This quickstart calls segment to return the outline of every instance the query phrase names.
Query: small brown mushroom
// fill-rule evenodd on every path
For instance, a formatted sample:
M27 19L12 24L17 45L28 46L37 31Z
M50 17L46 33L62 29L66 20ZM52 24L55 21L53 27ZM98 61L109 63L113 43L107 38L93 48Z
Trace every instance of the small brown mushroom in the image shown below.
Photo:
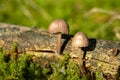
M72 48L75 49L82 48L83 47L87 47L89 45L89 41L86 35L82 32L79 32L75 34L72 40ZM83 63L84 63L83 59L83 55L80 55L79 53L79 57L78 61L79 59L79 64L80 70L82 75L85 75L86 71L85 73L85 67Z
M79 32L75 34L72 40L72 47L75 48L87 47L89 45L89 41L87 36L82 32Z
M49 30L48 29L49 33L53 34L56 33L58 34L58 40L56 49L56 53L59 54L61 53L61 35L64 34L69 34L69 27L66 21L62 19L58 19L54 20L51 24L50 23Z

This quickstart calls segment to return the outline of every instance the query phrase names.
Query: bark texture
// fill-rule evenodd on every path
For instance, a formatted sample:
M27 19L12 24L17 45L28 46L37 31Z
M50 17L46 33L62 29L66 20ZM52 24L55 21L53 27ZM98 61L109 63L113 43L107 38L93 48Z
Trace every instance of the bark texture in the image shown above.
M56 54L56 48L58 39L57 34L52 35L50 34L46 31L42 31L38 29L25 27L23 26L12 25L10 24L0 23L0 46L4 49L9 52L11 50L12 46L12 45L15 41L18 45L17 48L19 53L33 54L42 59L43 57L49 59L47 60L52 60L54 61L58 59L61 59L63 54L59 55ZM86 68L94 72L98 70L104 73L114 74L120 73L120 42L104 40L89 38L89 46L85 48L83 48L73 49L71 46L71 42L73 35L70 35L62 34L62 37L61 52L64 53L68 54L72 59L77 58L80 56L83 58L84 64ZM48 64L44 62L42 62L45 64Z

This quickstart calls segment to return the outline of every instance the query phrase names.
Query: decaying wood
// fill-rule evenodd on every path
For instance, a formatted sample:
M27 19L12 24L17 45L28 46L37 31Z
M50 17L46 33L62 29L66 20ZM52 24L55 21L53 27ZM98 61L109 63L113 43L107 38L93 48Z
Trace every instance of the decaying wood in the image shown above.
M25 27L14 25L7 24L1 23L0 24L0 46L6 50L6 51L10 51L13 43L15 42L18 43L18 52L20 53L33 54L42 59L44 56L44 58L48 58L48 60L55 60L61 58L63 54L59 55L55 54L56 50L57 39L57 34L52 35L50 34L46 31L41 31L38 29L33 29ZM120 42L111 41L105 40L95 39L89 38L89 46L85 48L79 48L76 50L72 49L71 44L71 40L73 36L74 35L67 35L63 34L62 37L62 41L61 48L62 46L61 52L65 53L70 55L71 58L78 57L79 59L79 55L83 56L83 60L86 68L89 69L94 72L98 70L104 73L116 74L119 72L120 66Z

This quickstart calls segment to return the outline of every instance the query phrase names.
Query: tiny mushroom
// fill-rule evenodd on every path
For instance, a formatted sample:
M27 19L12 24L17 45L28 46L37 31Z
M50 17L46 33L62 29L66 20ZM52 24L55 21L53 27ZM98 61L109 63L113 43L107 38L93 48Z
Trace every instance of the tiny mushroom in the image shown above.
M82 32L77 32L72 39L72 48L75 49L82 48L83 47L87 47L89 45L89 41L87 36ZM79 64L80 70L82 75L85 75L86 72L85 71L84 63L83 59L83 55L79 54L79 58L78 61L79 59Z
M56 49L56 53L59 54L61 53L61 37L62 39L61 35L64 34L69 34L69 26L65 20L61 19L57 19L53 21L52 22L50 25L48 30L50 34L54 34L57 33L58 35L58 40Z
M72 47L74 48L78 48L87 47L89 45L89 41L87 36L82 32L77 32L72 39Z

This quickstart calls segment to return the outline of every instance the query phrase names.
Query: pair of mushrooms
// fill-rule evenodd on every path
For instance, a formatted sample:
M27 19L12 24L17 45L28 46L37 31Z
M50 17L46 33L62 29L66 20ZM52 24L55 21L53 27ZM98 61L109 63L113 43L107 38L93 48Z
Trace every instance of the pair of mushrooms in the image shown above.
M58 34L58 40L57 44L56 51L57 54L61 54L61 37L62 39L61 35L64 34L69 34L69 26L66 21L65 21L62 19L57 19L55 20L50 24L48 32L49 30L49 33L54 34L56 34L54 33ZM88 46L89 42L87 36L82 32L77 32L72 39L72 48L86 47Z

